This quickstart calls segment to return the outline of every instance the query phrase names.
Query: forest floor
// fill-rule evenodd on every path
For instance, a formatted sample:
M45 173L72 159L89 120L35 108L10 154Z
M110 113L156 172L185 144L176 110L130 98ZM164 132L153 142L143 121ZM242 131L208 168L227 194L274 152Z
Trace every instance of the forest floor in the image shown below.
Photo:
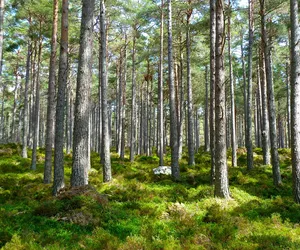
M300 206L294 203L292 197L291 159L290 150L280 149L280 156L283 186L276 189L273 184L271 167L262 165L262 149L254 149L255 170L246 172L246 157L245 150L239 148L238 161L239 168L229 167L229 180L232 199L228 201L213 198L213 187L209 185L210 167L210 155L200 151L196 156L196 165L188 168L185 154L180 164L182 181L176 183L165 177L153 176L152 169L158 166L158 157L137 156L133 164L127 160L119 160L116 154L112 153L113 182L103 184L101 165L97 153L92 154L92 170L89 177L91 187L74 192L67 190L57 198L51 196L51 185L43 184L44 149L38 151L38 164L36 172L30 170L30 159L23 159L20 155L21 149L18 144L0 145L0 248L11 250L16 249L128 249L247 249L300 249ZM65 175L66 185L69 185L71 170L72 155L65 155ZM170 164L170 155L166 155L165 165ZM227 162L230 164L230 155Z

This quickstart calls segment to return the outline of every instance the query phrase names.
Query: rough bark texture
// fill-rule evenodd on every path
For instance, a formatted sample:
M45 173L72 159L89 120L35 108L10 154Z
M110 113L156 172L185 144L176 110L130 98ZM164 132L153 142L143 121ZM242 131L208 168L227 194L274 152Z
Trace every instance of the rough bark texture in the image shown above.
M231 138L232 158L232 166L235 167L237 166L237 153L236 155L237 147L236 141L235 112L235 102L234 87L233 74L232 65L231 46L231 32L230 28L231 24L231 5L230 0L228 2L229 8L228 25L228 30L227 34L228 38L228 49L229 65L229 69L230 87L231 107Z
M88 137L89 115L89 106L91 82L92 59L93 43L93 16L95 0L82 0L82 17L81 22L80 43L79 58L76 93L74 125L73 150L73 159L72 168L71 187L87 185L88 183Z
M291 24L291 135L292 141L291 142L292 150L292 164L293 184L293 188L294 198L295 202L300 203L300 33L298 17L298 0L290 0Z
M55 140L54 163L54 173L53 194L56 195L65 186L64 181L64 155L63 151L64 143L64 123L65 99L65 94L67 85L68 71L68 0L62 0L62 12L61 31L60 54L59 63L58 82L57 103L56 107Z
M103 143L102 147L103 157L103 182L107 182L111 181L112 177L111 170L110 147L110 140L108 120L107 93L107 68L106 59L107 53L106 48L107 50L106 43L106 32L105 7L104 2L105 1L101 0L100 7L100 24L101 44L100 48L101 66L101 83L102 105L102 131Z
M225 76L224 53L225 38L224 19L224 0L217 0L216 5L216 79L215 99L216 119L215 117L216 125L216 152L215 150L216 163L215 161L216 167L215 190L214 189L215 196L227 199L231 198L230 197L228 181L227 156L226 153L226 121L225 108L226 110L225 101Z
M55 81L56 76L57 44L58 17L58 0L53 0L53 16L52 31L51 50L50 61L49 72L48 95L47 111L46 140L45 156L44 177L44 183L46 184L51 182L52 176L52 148L54 140L54 130L55 108Z
M4 110L4 93L5 87L3 82L2 81L2 64L3 44L3 29L4 11L4 0L0 0L0 86L2 89L3 96L2 100L1 115L1 136L0 140L1 138L2 144L4 141L4 137L5 139L4 133L5 135L4 129L5 125Z
M163 9L164 5L164 1L162 0L161 1L161 13L160 34L160 59L159 64L158 93L158 149L158 154L160 159L159 161L159 165L162 166L164 165L164 158L163 160L164 154L164 127L163 96L163 45L164 37L163 32L164 28L164 13Z
M192 90L191 71L190 61L191 53L191 48L190 27L190 18L192 13L192 9L188 9L187 17L187 21L186 42L186 49L187 77L187 83L188 113L188 151L189 157L188 164L191 165L195 165L194 152L194 137L193 106ZM190 5L190 0L188 0L188 1Z
M291 148L291 95L290 72L289 73L290 69L289 65L287 62L286 69L286 76L287 94L287 147Z
M270 128L269 126L270 131L271 151L271 157L273 176L273 181L275 186L281 185L282 182L281 179L279 162L278 149L277 140L276 117L275 102L272 70L271 53L270 42L268 42L265 19L265 9L264 0L261 0L261 16L262 38L265 60L266 74L267 88L269 116Z
M210 0L210 141L211 163L211 184L213 184L215 179L215 57L216 49L215 45L216 41L216 10L215 12L216 4L216 0Z
M247 120L246 140L247 156L247 169L249 170L253 169L253 155L252 134L252 62L253 40L253 28L254 23L253 14L253 9L254 7L253 0L249 0L249 33L248 64L248 76L247 97L247 114L246 112Z
M174 74L173 67L173 59L172 36L172 4L171 0L169 0L168 5L168 64L169 86L169 94L170 116L170 136L171 156L171 160L172 176L174 180L180 180L179 163L179 158L178 135L178 129L177 118L175 98Z

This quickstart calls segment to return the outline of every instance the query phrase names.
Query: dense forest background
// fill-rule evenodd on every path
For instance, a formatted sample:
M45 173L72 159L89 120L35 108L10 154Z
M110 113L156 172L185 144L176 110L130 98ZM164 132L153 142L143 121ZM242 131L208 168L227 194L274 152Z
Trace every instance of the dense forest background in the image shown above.
M3 203L0 242L4 249L76 248L103 249L298 249L300 188L300 142L299 81L300 71L298 5L296 0L202 1L156 1L40 0L0 0L0 175L0 199ZM166 171L170 176L151 171L160 166L156 171Z

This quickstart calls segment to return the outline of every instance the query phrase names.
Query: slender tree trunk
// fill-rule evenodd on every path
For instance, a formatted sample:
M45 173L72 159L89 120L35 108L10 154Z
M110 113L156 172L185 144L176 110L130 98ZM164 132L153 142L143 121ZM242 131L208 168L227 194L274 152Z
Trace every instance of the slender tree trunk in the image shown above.
M42 48L42 33L41 29L42 25L42 21L40 21L39 26L39 36L38 57L37 65L36 80L36 85L35 92L36 90L34 107L33 128L33 142L32 157L31 168L32 170L36 170L37 155L37 148L38 138L39 126L40 106L40 72Z
M237 149L236 139L235 114L235 100L234 87L233 74L232 65L231 46L231 19L231 4L230 0L228 0L229 9L228 24L228 30L227 34L228 40L228 47L229 65L229 69L230 87L231 107L231 137L232 157L232 166L235 167L237 166L237 157L236 153Z
M211 179L210 181L213 186L215 179L215 170L216 166L215 159L215 125L216 127L215 120L215 78L216 56L216 9L215 11L216 5L216 0L210 0L210 141L211 163Z
M47 184L51 182L52 176L52 148L54 140L54 131L55 109L55 85L56 77L57 45L57 41L58 19L58 0L53 0L53 21L52 30L51 51L49 71L48 97L47 111L46 140L45 156L44 177L44 183Z
M206 65L205 70L205 80L206 86L205 91L206 95L205 108L205 114L204 137L205 143L204 147L206 152L209 152L210 145L209 138L209 92L209 87L208 72L208 68Z
M22 156L23 158L27 158L28 157L27 152L27 147L28 127L28 92L30 77L30 67L31 67L30 63L31 61L32 45L30 41L28 41L27 53L26 64L25 86L24 95L24 100L23 119L23 128L22 147Z
M286 77L287 95L287 134L288 142L287 147L291 148L291 95L290 72L289 73L290 68L288 62L286 65Z
M158 138L159 158L160 158L159 165L162 166L164 165L164 158L163 160L164 154L164 120L163 99L163 61L164 55L163 55L164 29L164 10L163 12L164 4L164 0L161 0L161 12L160 35L160 59L159 63L158 94Z
M253 32L254 26L253 28L254 22L253 16L254 4L253 0L248 0L249 6L249 41L248 62L248 73L247 104L247 127L246 125L247 130L246 137L247 159L247 169L252 171L253 167L253 155L252 134L252 62L253 40Z
M270 129L271 152L271 156L273 175L273 181L275 186L279 186L282 182L281 179L279 161L277 140L276 121L276 116L274 96L274 92L272 70L271 53L271 49L269 44L266 30L265 15L265 7L264 0L261 0L261 13L262 39L265 59L266 75L267 86L268 102Z
M188 164L192 166L193 165L195 165L194 152L195 143L194 142L194 134L193 113L193 104L192 91L191 70L190 62L191 52L191 48L190 27L190 18L192 14L192 9L188 9L187 17L187 21L186 42L186 46L187 66L187 82L188 110L188 151L189 157ZM187 0L189 5L190 5L191 0Z
M244 103L244 135L245 137L244 142L244 146L246 144L247 126L247 91L246 74L246 70L244 58L244 54L243 39L243 34L241 34L241 57L242 63L243 81L243 85Z
M180 180L179 163L179 158L178 135L178 129L176 109L175 96L174 76L173 61L172 28L172 4L171 0L169 0L168 5L168 63L169 85L169 94L170 116L170 132L171 160L172 176L174 180Z
M63 152L64 142L64 123L65 113L64 115L65 107L65 94L67 85L68 69L68 0L63 0L62 5L62 14L61 31L60 54L59 63L58 82L57 103L56 107L55 140L54 163L54 174L53 191L53 195L57 195L58 192L65 186L64 181L64 156Z
M300 31L298 17L298 0L290 0L291 24L291 134L292 142L291 140L292 152L292 165L293 183L293 187L294 199L296 203L300 203L300 83Z
M74 124L73 158L71 182L71 187L80 186L88 185L88 171L87 167L88 161L88 137L89 115L89 104L91 83L92 69L93 34L93 16L95 4L95 0L86 0L82 2L82 17L81 21L80 44L79 57L77 81Z
M137 24L135 24L133 28L133 33L134 31L133 38L132 58L132 99L131 104L132 108L131 113L131 128L130 147L130 161L133 162L134 160L136 148L136 69L135 65L136 49L136 44L137 28Z
M227 159L226 150L226 121L225 108L226 110L225 101L226 96L225 89L225 76L224 53L225 36L224 17L224 0L217 0L216 5L216 72L216 79L215 77L216 85L215 93L216 103L215 107L216 111L216 124L216 152L215 150L216 164L215 192L215 196L227 199L231 198L230 197L228 179Z
M120 158L123 160L125 157L125 139L126 117L125 119L126 113L126 90L127 72L127 35L125 32L125 38L124 55L123 60L124 58L124 64L123 71L124 71L123 76L122 95L121 102L122 108L121 107L122 116L121 114L122 121L122 125L121 142Z
M110 141L108 121L109 121L108 116L107 92L107 66L106 61L107 53L106 48L107 50L106 43L106 22L105 9L104 0L101 0L100 7L100 24L101 44L100 49L101 49L100 53L101 57L101 76L102 82L101 80L102 108L102 122L103 150L102 149L103 155L103 182L107 182L111 181L112 177L111 170L110 147Z
M269 131L270 133L269 126L268 112L267 99L267 91L266 80L265 67L264 54L263 49L262 47L260 54L260 77L261 83L262 103L262 139L263 159L263 164L266 165L270 165L271 160L270 159L270 136ZM262 46L263 48L263 43Z

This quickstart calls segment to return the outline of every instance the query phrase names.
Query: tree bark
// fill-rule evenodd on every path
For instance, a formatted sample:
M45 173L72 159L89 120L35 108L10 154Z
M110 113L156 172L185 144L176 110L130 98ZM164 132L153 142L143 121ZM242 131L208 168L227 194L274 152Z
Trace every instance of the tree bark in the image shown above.
M188 164L191 166L195 165L194 152L195 143L194 142L194 137L193 106L192 90L191 71L190 61L191 53L191 48L190 27L190 18L192 14L192 10L190 6L190 9L188 9L187 17L187 21L186 42L186 48L187 76L187 88L188 108L188 151L189 157ZM187 0L189 5L191 1L192 0Z
M59 65L58 80L57 103L56 107L55 138L54 165L54 171L53 194L56 196L61 189L65 187L64 180L64 155L63 151L64 143L64 137L65 101L65 94L67 85L68 71L68 4L68 0L62 0L62 10L61 33L60 52Z
M206 152L209 152L210 145L209 138L209 92L209 87L208 72L208 68L206 65L205 70L205 82L206 86L205 91L206 95L205 106L205 123L204 128L205 126L204 133L205 144L204 147Z
M133 162L134 160L136 148L136 69L135 65L136 49L136 43L137 29L137 25L136 23L133 27L133 39L132 58L132 88L131 115L131 128L130 147L130 161Z
M270 159L270 136L269 131L270 133L269 126L268 112L267 99L267 89L266 82L265 65L263 48L263 44L261 44L262 48L260 54L260 77L261 83L262 103L262 139L263 159L263 164L266 165L270 165L271 160Z
M47 184L51 182L52 176L52 150L54 139L54 131L55 109L55 85L56 77L57 45L57 41L58 19L58 0L53 0L53 17L52 30L51 51L50 60L49 73L48 96L47 112L46 139L45 157L44 176L44 183Z
M296 203L300 203L300 33L298 17L298 0L290 0L291 24L291 132L292 160L293 189L294 199Z
M231 198L230 197L228 179L227 159L226 150L226 121L225 108L226 110L225 101L226 96L225 91L225 77L224 54L225 37L224 16L224 0L217 0L216 5L216 71L216 75L215 104L216 143L216 149L215 153L216 161L216 169L215 188L214 192L215 196L227 199Z
M102 147L103 157L103 182L107 182L111 181L112 177L111 170L110 147L110 143L109 126L107 97L107 67L106 60L107 62L106 32L106 18L104 0L101 0L100 5L100 24L101 44L100 48L101 62L101 83L102 105L102 133L103 143Z
M180 179L179 164L179 158L178 135L178 131L177 116L176 109L175 94L174 77L173 60L173 56L172 33L172 2L173 1L169 0L168 5L168 64L169 86L169 94L170 116L170 130L171 162L172 176L175 181Z
M248 62L248 73L247 104L247 127L246 125L247 130L246 137L247 159L247 169L252 171L253 167L253 155L252 134L252 62L253 40L253 32L254 26L253 28L254 22L253 16L254 4L253 0L249 0L249 41Z
M273 76L272 73L271 50L270 43L268 40L266 28L265 17L265 7L264 0L261 0L261 17L262 35L262 39L264 51L264 55L266 71L267 91L268 99L269 119L270 125L269 129L270 129L271 152L271 156L273 176L273 181L275 186L278 186L282 184L281 178L280 171L277 140L276 118L276 114L274 96Z
M233 74L232 65L231 46L231 19L231 4L230 0L228 0L229 9L228 24L228 30L227 34L228 38L228 47L229 65L229 69L230 87L231 107L231 138L232 158L232 166L235 167L237 166L237 157L236 153L237 149L236 138L235 109L235 100L234 87Z
M40 106L40 72L42 48L42 39L43 41L42 34L42 22L40 19L39 26L39 37L38 56L37 67L36 78L35 97L34 110L33 115L34 113L33 120L33 144L32 155L31 168L32 170L36 170L37 155L37 148L38 138L39 126Z
M159 68L158 89L158 143L159 151L158 149L159 155L159 165L162 166L164 165L164 120L163 99L163 60L164 56L163 55L164 29L164 10L163 12L164 4L164 0L161 0L161 13L160 34L160 55Z
M23 128L22 147L22 156L23 158L27 158L28 156L27 151L27 147L28 127L28 93L30 77L30 71L31 63L30 65L31 59L32 48L32 44L29 40L28 42L27 49L26 68L25 82L24 99L23 119Z
M84 0L82 3L82 13L80 37L80 44L79 57L77 81L76 96L75 107L73 147L73 159L72 168L71 185L72 187L79 186L83 186L88 184L88 171L87 167L88 161L88 137L89 115L89 106L92 70L93 33L93 17L95 2L95 0Z
M216 54L216 9L215 11L216 5L216 0L210 0L210 142L211 164L211 176L210 181L212 186L213 185L215 180L215 167L216 169L215 162L215 117L215 70L216 64L215 66L216 58L215 60Z

